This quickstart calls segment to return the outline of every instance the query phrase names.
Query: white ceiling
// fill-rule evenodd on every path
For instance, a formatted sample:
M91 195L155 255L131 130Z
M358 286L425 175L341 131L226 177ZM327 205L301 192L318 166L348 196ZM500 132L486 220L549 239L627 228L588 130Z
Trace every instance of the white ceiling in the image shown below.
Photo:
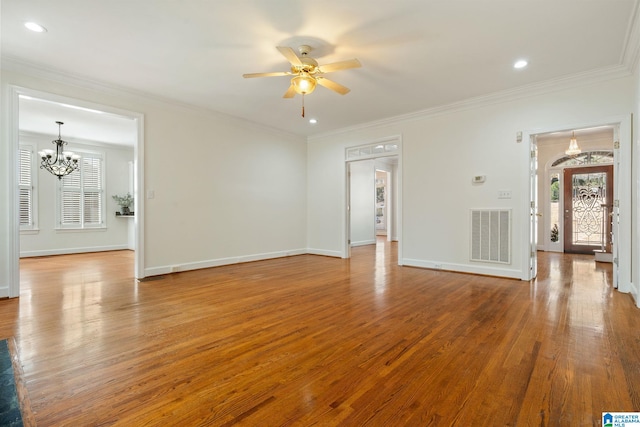
M236 0L230 1L184 0L95 1L79 0L5 0L1 5L2 56L5 65L45 69L228 114L301 135L311 135L437 107L480 96L575 75L630 68L638 46L636 37L631 37L638 0L322 0ZM363 68L340 71L327 76L352 90L344 97L321 87L305 98L306 120L301 117L301 96L284 100L282 96L289 85L288 77L243 79L243 73L285 71L290 67L275 46L295 47L304 43L316 48L311 54L322 64L358 57ZM24 29L24 21L37 21L49 30L40 34ZM515 71L511 65L521 57L529 60L529 67ZM54 134L58 115L47 117ZM30 112L24 111L23 125L28 126ZM319 121L314 126L307 122L312 116Z

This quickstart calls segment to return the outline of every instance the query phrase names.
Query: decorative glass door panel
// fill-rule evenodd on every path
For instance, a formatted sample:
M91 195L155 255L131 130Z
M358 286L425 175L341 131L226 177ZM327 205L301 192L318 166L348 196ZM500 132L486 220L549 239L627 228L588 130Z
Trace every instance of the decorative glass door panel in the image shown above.
M571 253L586 253L593 254L594 250L604 248L609 251L611 224L611 211L613 192L613 166L599 166L595 167L564 169L564 251Z
M560 172L553 172L550 174L549 201L549 223L548 221L549 229L549 239L552 245L556 245L560 246L555 250L562 250L560 230L563 228L561 223L562 215L562 211L560 193Z

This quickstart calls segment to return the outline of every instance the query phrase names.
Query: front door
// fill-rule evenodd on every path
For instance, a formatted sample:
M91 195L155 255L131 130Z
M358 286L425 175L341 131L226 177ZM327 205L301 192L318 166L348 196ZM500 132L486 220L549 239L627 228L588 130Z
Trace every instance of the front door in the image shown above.
M610 252L611 216L613 201L613 165L576 168L565 168L564 173L564 251L568 253L576 253L593 254L593 250L604 248L606 252Z

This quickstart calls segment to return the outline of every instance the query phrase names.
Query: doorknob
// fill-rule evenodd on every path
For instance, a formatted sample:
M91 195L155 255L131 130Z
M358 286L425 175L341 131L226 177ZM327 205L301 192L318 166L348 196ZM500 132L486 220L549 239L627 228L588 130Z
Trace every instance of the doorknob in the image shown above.
M540 213L536 213L536 216L541 217L544 215Z

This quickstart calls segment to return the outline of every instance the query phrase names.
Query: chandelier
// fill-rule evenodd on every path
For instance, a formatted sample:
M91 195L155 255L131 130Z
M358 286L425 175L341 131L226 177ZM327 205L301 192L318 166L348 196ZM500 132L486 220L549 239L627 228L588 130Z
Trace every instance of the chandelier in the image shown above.
M56 121L59 127L59 135L57 140L53 140L52 143L56 145L56 150L47 149L43 150L38 153L42 159L40 168L48 171L60 179L64 176L69 174L78 169L78 161L81 157L69 151L63 151L63 146L68 143L61 139L60 132L60 127L65 123L58 121Z
M572 132L572 137L570 140L569 148L564 153L570 156L574 156L581 153L581 150L578 145L577 140L575 137L575 132Z

